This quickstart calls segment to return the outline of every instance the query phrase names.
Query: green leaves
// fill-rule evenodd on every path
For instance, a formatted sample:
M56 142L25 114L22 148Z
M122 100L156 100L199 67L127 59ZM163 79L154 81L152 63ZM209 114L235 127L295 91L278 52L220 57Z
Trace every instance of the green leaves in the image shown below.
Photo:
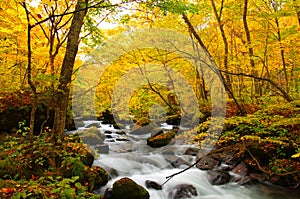
M199 10L195 4L187 3L183 2L185 1L181 1L175 0L176 1L170 0L165 1L159 0L154 0L147 3L148 7L151 8L157 7L161 9L164 13L165 15L169 12L175 14L180 14L189 12L192 13L198 13Z

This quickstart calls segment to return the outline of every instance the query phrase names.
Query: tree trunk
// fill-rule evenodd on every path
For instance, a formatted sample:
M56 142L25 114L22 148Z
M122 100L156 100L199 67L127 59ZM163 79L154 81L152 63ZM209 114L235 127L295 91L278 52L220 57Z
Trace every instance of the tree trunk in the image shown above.
M222 13L224 2L224 0L222 0L221 8L220 9L220 13L218 14L216 6L214 0L211 0L211 3L213 8L214 14L217 20L218 24L221 34L224 46L224 54L223 63L225 71L228 71L228 62L229 50L227 38L224 29L224 25L221 20ZM225 74L226 84L227 82L227 84L231 91L232 89L232 84L230 78L231 77L227 74Z
M244 0L243 17L243 23L246 36L247 41L247 45L249 54L250 64L252 71L252 75L257 76L258 76L257 71L255 67L254 56L254 51L252 46L252 42L250 32L248 25L247 19L248 5L248 0ZM256 95L261 93L260 90L259 80L255 79L254 80L254 87L255 93Z
M280 44L280 51L281 59L283 67L284 76L285 82L285 90L288 94L289 90L289 84L288 79L287 68L286 64L287 66L285 59L285 54L282 44L281 33L280 28L279 21L278 17L275 17L275 21L277 30L277 35L278 41ZM273 6L275 14L277 11L277 7L275 6Z
M32 59L31 40L31 29L34 27L30 24L30 20L29 16L30 14L28 10L25 2L21 2L23 3L20 3L23 7L25 9L28 26L27 31L27 50L28 48L27 57L27 80L33 94L33 101L31 105L32 107L30 117L30 121L29 134L31 144L33 142L34 134L35 116L37 105L38 97L37 90L33 82L32 81Z
M78 0L76 5L74 14L68 35L66 51L63 61L62 67L59 80L59 84L58 88L56 92L55 100L56 104L55 111L53 131L52 140L56 143L57 136L61 136L64 132L66 120L66 115L69 102L70 84L71 84L73 69L74 64L78 49L79 43L79 37L81 30L84 18L87 12L87 6L88 0Z
M216 73L219 73L219 74L220 79L224 86L226 91L227 91L230 96L234 101L237 106L239 114L241 115L245 115L246 113L246 112L243 107L239 104L235 97L233 93L230 89L226 83L225 79L221 72L218 71L220 70L216 68L212 68ZM197 33L192 25L190 21L184 13L183 12L182 16L185 22L188 26L189 29L200 45L203 50L209 55L209 59L211 59L211 62L214 63L215 63L213 59L212 61L212 57L208 51L205 45L198 34Z

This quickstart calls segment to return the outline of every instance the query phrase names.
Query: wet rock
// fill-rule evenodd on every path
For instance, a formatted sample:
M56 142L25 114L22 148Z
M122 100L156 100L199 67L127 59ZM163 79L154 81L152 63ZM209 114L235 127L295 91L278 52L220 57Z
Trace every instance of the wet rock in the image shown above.
M82 182L88 182L89 191L91 192L96 189L98 189L103 186L106 185L109 179L109 176L107 172L101 167L97 166L92 166L94 167L89 168L91 167L86 168L84 178Z
M127 138L116 138L116 141L129 141L129 139Z
M168 198L174 199L191 198L192 198L198 195L197 190L193 185L187 184L180 184L173 188L175 189L170 192L169 191Z
M257 181L263 183L267 180L267 176L264 174L253 173L249 173L248 175L252 180Z
M130 134L135 135L142 135L146 134L151 133L152 130L156 128L155 126L150 124L151 125L144 126L134 125L131 130L130 133Z
M283 176L275 175L271 176L270 182L276 185L277 185L289 188L299 188L299 178L300 178L298 174L291 174Z
M150 197L150 196L147 190L143 187L139 185L135 182L129 178L122 178L119 180L115 181L113 185L112 192L113 199L149 199Z
M198 148L191 148L191 147L187 149L184 154L186 155L197 156L198 152L199 154L200 149Z
M109 131L107 130L103 133L106 134L112 134L112 131Z
M211 170L220 165L220 161L214 157L207 155L208 156L201 157L201 159L196 165L196 167L202 170Z
M110 134L108 134L107 133L106 138L112 138L114 137Z
M90 133L84 133L84 134L80 136L82 140L83 143L91 145L103 144L103 140L98 136L96 134Z
M126 126L120 123L116 124L115 122L113 125L113 127L116 129L126 129Z
M95 122L96 123L92 123L86 126L86 128L94 127L99 128L101 128L101 125L100 124Z
M238 174L242 176L246 176L248 172L248 170L247 165L243 162L240 163L232 169L232 172Z
M96 149L98 153L103 154L108 154L109 152L109 145L104 143L105 144L98 144L95 146L95 150Z
M147 145L148 145L154 148L157 148L168 145L170 143L171 143L176 134L176 133L172 131L167 131L169 132L165 132L165 133L154 136L149 137L147 140Z
M89 166L87 167L91 167L92 166L94 161L94 157L92 153L87 150L85 154L86 155L81 156L80 159L84 165Z
M239 145L234 145L231 147L222 148L224 149L222 152L216 153L213 152L210 154L216 157L221 161L227 164L227 165L231 165L232 169L233 168L242 161L244 154L244 148Z
M161 190L162 188L162 186L156 182L150 180L146 180L146 182L145 183L147 188L153 188L151 189Z
M117 131L116 134L121 135L126 135L126 132L124 131Z
M208 171L207 175L208 179L209 182L213 185L221 185L229 182L230 178L230 174L226 171L219 170L216 170L212 171Z
M101 138L103 141L106 137L105 134L101 133L101 132L97 127L93 126L84 131L82 135L88 134L91 133L89 134L94 134Z
M105 191L103 198L104 199L115 199L113 197L113 193L111 192L113 192L112 188L107 188Z
M175 154L174 149L168 148L166 149L162 152L162 155L168 155L175 156Z
M257 182L256 180L251 178L252 177L246 176L245 176L241 177L241 178L237 180L238 184L239 185L244 186L253 184Z
M151 130L153 131L149 132L151 133L151 136L156 136L164 133L165 132L161 129L159 128L155 128Z
M182 166L190 166L190 163L181 158L174 155L164 155L165 160L169 162L170 162L170 163L174 168L178 168Z
M181 117L178 115L170 115L172 116L167 116L166 119L167 124L172 125L179 125L181 120Z

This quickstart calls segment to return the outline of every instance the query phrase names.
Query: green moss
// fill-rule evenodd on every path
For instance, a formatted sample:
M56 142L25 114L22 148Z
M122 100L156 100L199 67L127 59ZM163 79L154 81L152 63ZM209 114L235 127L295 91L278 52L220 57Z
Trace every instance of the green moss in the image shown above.
M149 199L150 197L150 196L147 190L141 186L139 185L129 178L122 178L114 183L113 186L112 190L113 198L116 199Z
M176 135L176 133L172 131L169 131L158 135L152 136L147 139L147 145L151 146L152 147L160 147L168 145Z

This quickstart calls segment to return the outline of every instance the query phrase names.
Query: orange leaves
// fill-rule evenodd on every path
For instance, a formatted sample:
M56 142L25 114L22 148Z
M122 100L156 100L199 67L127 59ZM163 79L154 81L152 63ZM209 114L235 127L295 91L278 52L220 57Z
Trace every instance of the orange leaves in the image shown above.
M3 196L4 198L8 198L12 196L14 194L15 190L14 188L1 188L0 191L0 196Z

